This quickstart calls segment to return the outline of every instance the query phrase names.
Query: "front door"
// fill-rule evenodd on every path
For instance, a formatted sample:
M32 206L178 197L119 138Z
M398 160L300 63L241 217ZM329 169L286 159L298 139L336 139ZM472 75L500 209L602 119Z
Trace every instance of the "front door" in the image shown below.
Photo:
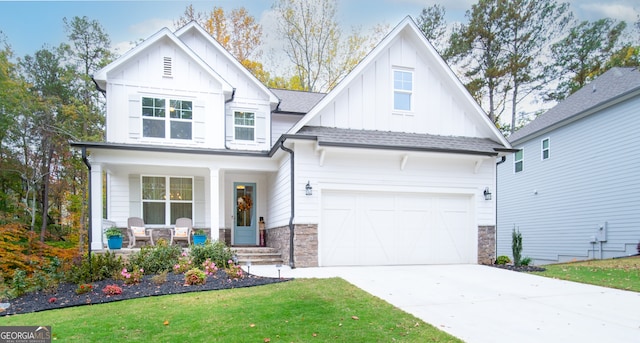
M256 187L256 183L234 183L235 214L234 223L234 245L257 245L256 237L257 235L257 227L255 217L255 209Z

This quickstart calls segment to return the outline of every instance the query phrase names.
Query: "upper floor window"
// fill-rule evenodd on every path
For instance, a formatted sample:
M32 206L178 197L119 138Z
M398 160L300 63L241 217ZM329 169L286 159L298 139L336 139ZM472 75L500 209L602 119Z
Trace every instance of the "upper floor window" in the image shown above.
M144 223L152 225L170 225L175 224L176 219L183 217L189 218L193 218L193 178L188 178L157 176L142 176L142 208Z
M518 150L520 151L515 152L514 157L514 169L516 173L519 172L523 171L523 150Z
M249 112L245 112L235 111L234 114L234 127L235 139L237 140L254 141L255 133L255 113Z
M547 139L542 140L541 147L541 156L543 160L548 159L550 156L550 142L549 138L545 138Z
M394 92L394 110L411 111L412 107L413 78L413 74L411 71L397 70L393 70Z
M192 115L193 110L192 101L177 100L171 99L142 97L143 137L160 138L183 139L190 140L192 137ZM166 104L169 104L169 116L166 115L167 109Z

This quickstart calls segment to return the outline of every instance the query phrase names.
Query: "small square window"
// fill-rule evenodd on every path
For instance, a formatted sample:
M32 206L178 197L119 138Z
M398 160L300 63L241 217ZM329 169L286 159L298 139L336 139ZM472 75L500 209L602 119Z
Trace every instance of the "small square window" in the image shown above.
M515 152L514 157L514 167L515 173L517 173L523 171L523 150L518 150L520 151Z
M550 143L549 138L542 140L542 159L544 160L549 158L550 156Z

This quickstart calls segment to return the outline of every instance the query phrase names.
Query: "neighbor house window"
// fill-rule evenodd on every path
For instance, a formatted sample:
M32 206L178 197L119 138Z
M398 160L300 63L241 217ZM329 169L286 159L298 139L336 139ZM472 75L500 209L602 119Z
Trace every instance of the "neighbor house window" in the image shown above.
M193 204L193 178L154 176L142 176L142 207L143 217L145 224L156 225L170 225L175 224L176 219L183 217L192 218Z
M165 138L190 140L192 137L192 120L193 110L192 101L188 101L162 98L154 98L142 97L142 104L143 128L143 136L153 138ZM169 115L167 116L167 111L168 109ZM169 106L167 110L167 103Z
M409 71L397 70L393 70L394 94L394 110L411 111L412 96L413 88L413 73Z
M521 172L523 169L523 150L518 150L520 151L515 152L514 156L514 160L515 172Z
M547 139L542 140L542 151L541 149L542 155L542 159L544 160L549 158L550 156L550 143L549 138L545 138Z
M235 139L237 140L254 141L255 133L255 113L249 112L243 112L235 111L234 114L234 123Z

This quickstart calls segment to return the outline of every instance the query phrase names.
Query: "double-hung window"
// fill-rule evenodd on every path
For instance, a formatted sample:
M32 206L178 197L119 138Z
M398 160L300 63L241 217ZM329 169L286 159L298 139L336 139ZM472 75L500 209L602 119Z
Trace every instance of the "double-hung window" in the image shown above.
M393 101L394 105L393 106L394 110L407 111L411 111L412 109L413 78L413 72L404 70L393 70L393 80L394 88Z
M514 153L514 169L515 173L517 173L523 171L523 150L521 149Z
M234 128L235 140L250 141L254 141L255 137L255 113L251 112L234 111Z
M167 98L158 98L142 97L142 104L143 130L143 137L158 138L164 138L192 140L192 128L193 106L192 101L179 100Z
M156 225L170 225L175 224L176 219L183 217L189 218L193 218L193 179L180 177L152 176L142 176L142 207L143 217L145 224Z
M541 156L542 160L548 159L550 156L550 139L548 138L544 139L543 139L541 143Z

